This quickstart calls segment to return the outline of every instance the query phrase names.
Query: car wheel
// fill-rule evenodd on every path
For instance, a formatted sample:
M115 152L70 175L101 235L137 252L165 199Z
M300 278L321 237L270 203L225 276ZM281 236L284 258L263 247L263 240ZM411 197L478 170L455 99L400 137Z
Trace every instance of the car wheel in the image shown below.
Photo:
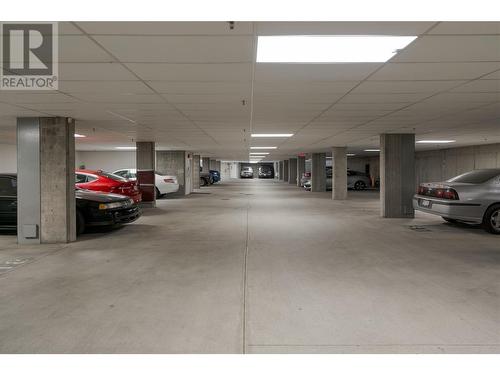
M76 233L77 235L81 235L85 230L85 220L83 215L78 209L76 212Z
M201 178L200 181L200 185L202 186L206 186L207 184L206 180L203 178Z
M451 223L457 223L457 220L450 218L446 217L442 217L446 222Z
M500 234L500 204L494 204L486 210L483 219L483 226L485 230L491 233L496 234Z
M357 190L364 190L366 188L366 184L362 181L357 181L354 186L354 189Z

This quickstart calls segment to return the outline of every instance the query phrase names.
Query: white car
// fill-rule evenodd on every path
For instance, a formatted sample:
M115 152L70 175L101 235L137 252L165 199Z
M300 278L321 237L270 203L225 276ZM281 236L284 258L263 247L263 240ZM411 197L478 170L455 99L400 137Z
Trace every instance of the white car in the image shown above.
M163 195L176 192L179 190L179 186L178 181L176 176L163 175L156 171L155 172L155 181L156 193L157 197L163 196ZM137 173L136 169L119 169L112 173L130 180L137 180Z

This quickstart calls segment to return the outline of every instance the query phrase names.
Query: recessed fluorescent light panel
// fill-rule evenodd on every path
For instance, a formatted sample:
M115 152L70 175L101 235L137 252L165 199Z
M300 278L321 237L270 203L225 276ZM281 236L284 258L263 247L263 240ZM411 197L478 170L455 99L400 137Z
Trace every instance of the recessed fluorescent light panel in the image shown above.
M380 152L380 149L366 149L363 151L368 152Z
M351 153L347 153L346 156L354 156L357 154Z
M273 149L277 149L277 147L275 146L251 146L250 149L259 150Z
M269 155L269 152L250 152L250 155Z
M444 144L457 142L454 140L420 140L415 143L428 144Z
M136 146L119 146L115 147L115 149L122 150L136 150Z
M75 133L74 136L76 138L84 138L87 136L85 135Z
M367 35L324 35L318 36L287 35L283 36L258 36L257 63L349 63L372 62L386 62L418 37L414 36L389 36Z
M251 134L251 137L254 138L284 138L291 137L295 134L291 133L276 133L272 134Z

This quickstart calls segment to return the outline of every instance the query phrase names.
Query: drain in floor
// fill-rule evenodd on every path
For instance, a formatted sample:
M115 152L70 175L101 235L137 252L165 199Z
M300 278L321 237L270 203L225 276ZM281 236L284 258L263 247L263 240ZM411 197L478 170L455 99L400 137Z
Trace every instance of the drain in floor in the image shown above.
M409 229L412 230L419 232L431 232L431 230L426 227L419 225L411 225L410 224Z

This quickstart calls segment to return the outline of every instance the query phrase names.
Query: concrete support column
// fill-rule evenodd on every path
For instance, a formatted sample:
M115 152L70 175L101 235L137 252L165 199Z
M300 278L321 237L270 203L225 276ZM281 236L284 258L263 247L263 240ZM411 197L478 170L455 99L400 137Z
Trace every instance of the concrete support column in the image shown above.
M313 153L311 160L311 191L316 192L322 192L326 191L326 153Z
M345 147L333 147L332 150L332 199L337 200L345 200L347 197L347 154L346 156L347 148Z
M388 218L410 218L414 217L414 211L412 203L412 198L415 192L415 138L414 134L380 134L380 182L381 216Z
M74 137L75 121L69 118L26 117L17 119L17 158L18 174L17 178L18 190L18 244L65 243L76 240L75 158L75 144Z
M156 207L156 201L155 174L155 165L156 161L155 156L155 142L136 142L136 159L137 179L142 195L142 200L141 205L148 207Z
M279 161L279 180L282 181L283 181L284 175L283 171L284 167L284 165L283 161Z
M301 187L301 179L304 172L305 174L305 156L298 156L297 161L297 186Z
M177 177L179 185L179 191L174 195L187 195L191 193L192 189L192 174L193 162L192 153L185 151L157 151L156 155L157 161L157 169L160 173L168 175L173 175Z
M289 170L289 162L288 160L284 160L283 163L283 180L286 182L288 182Z
M192 179L193 189L199 189L200 187L200 155L193 155L193 162L192 175Z
M219 171L220 174L222 170L221 167L221 162L222 161L218 160L216 162L216 170Z
M217 161L214 159L210 159L209 164L210 166L210 170L217 170Z
M297 159L295 158L290 158L288 164L289 168L288 169L288 183L296 185L297 183Z
M202 172L207 173L209 172L210 166L210 158L208 157L202 157Z

